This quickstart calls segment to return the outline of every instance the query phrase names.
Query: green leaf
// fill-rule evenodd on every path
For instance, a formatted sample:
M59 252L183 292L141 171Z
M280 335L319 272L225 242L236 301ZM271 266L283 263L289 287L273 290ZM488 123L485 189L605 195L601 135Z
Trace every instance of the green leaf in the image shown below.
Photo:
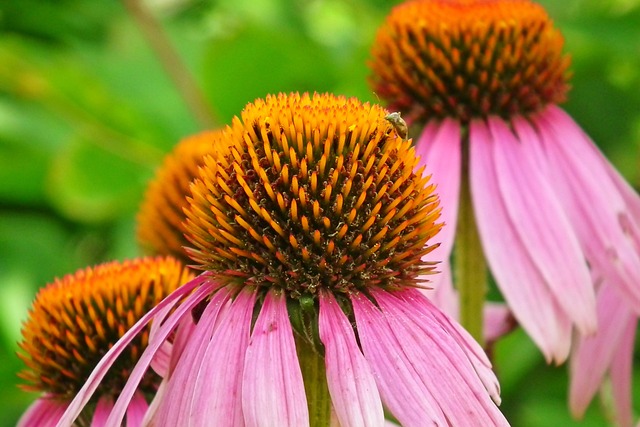
M135 211L140 200L150 171L143 165L136 164L114 152L108 151L102 147L82 141L73 142L72 144L56 158L49 176L48 194L54 205L65 216L76 221L94 223L111 221L118 217Z

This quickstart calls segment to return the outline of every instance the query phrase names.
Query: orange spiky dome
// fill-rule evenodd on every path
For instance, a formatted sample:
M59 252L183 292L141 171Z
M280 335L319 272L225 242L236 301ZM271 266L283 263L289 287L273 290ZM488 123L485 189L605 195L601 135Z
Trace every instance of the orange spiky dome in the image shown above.
M199 178L194 182L185 227L193 248L188 251L201 268L213 272L222 280L247 286L275 287L284 290L289 296L314 295L321 287L338 293L370 287L415 286L416 277L432 268L420 259L433 248L425 244L441 227L435 222L439 215L437 198L420 169L411 142L399 136L394 125L385 118L388 113L379 106L364 104L355 99L325 94L280 94L250 103L225 131L218 135L220 149L206 156Z
M213 150L213 142L216 131L206 131L182 140L166 157L147 189L137 217L137 238L140 245L147 254L154 255L170 255L186 263L190 262L183 247L189 243L184 236L184 231L182 224L185 219L183 210L187 205L186 197L190 194L189 186L194 178L198 176L198 168L203 162L204 156Z
M44 392L54 398L70 401L80 389L98 362L117 340L147 312L169 294L194 276L172 257L136 259L131 261L106 263L92 268L87 268L56 280L39 291L23 326L20 357L28 367L19 375L30 384L22 386L27 390ZM148 328L132 342L126 353L118 359L112 372L101 384L96 396L117 396L126 382L131 371L147 344L149 332ZM149 393L154 392L160 378L151 373L145 377L140 386L142 392Z
M527 0L414 0L401 4L394 8L378 32L372 50L370 81L374 91L389 103L389 109L399 110L410 123L423 123L433 118L454 117L465 123L472 118L496 115L507 118L517 114L526 115L537 111L550 103L560 103L566 99L569 58L562 55L563 39L542 7Z

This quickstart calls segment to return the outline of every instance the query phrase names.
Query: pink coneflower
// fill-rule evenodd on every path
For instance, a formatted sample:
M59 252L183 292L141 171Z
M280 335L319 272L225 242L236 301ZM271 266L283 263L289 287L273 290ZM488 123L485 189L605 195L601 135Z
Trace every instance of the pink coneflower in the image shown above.
M60 423L67 426L81 410L117 356L150 317L158 326L106 424L117 427L155 352L176 328L171 365L146 421L153 425L206 425L211 426L264 425L287 426L328 425L336 420L343 426L384 426L384 407L404 426L445 425L468 426L508 425L492 400L499 400L498 384L486 355L464 330L433 306L416 288L424 285L416 279L434 268L421 259L436 246L426 244L440 229L437 197L420 169L411 142L400 138L381 107L331 95L273 95L248 106L219 137L218 149L206 157L198 178L192 185L185 229L192 246L188 254L206 272L168 297L148 314L105 356Z
M21 388L44 393L22 416L18 425L25 427L40 427L55 426L98 362L117 340L146 312L186 281L194 277L179 263L170 257L138 259L122 263L113 262L81 270L56 281L39 290L23 328L20 357L28 367L19 376L29 383ZM102 426L147 343L149 331L145 329L129 345L125 353L99 387L87 408L80 416L82 425ZM127 427L140 425L148 407L147 399L154 395L162 378L150 371L139 383L127 412Z
M427 172L432 173L440 195L446 227L441 248L445 260L455 247L454 265L464 269L475 244L475 230L493 277L516 318L549 360L565 361L569 353L573 328L585 336L596 332L595 289L590 272L616 287L634 309L640 308L640 255L631 238L639 223L630 211L629 200L637 200L637 195L623 196L616 173L574 121L557 104L564 101L568 87L568 58L562 55L563 39L541 6L525 0L417 0L396 6L378 33L372 52L372 85L376 93L389 102L389 108L399 110L414 129L421 129L416 151L428 160ZM459 230L456 239L469 238L464 244L453 243L456 222Z

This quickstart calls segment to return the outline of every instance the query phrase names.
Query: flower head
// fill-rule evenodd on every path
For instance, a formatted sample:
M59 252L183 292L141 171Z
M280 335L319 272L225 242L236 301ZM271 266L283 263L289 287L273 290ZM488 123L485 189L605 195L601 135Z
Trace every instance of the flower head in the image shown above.
M215 131L206 131L182 140L165 159L147 189L137 217L137 240L146 252L153 255L170 255L186 263L191 262L184 250L184 246L188 244L182 225L184 218L183 210L187 205L186 197L189 193L189 185L198 174L198 169L203 163L205 154L214 151L212 141L216 133Z
M43 396L21 420L21 425L46 425L39 417L53 417L48 421L55 426L56 409L58 418L62 413L61 409L73 399L102 357L116 341L148 311L166 296L192 277L177 261L171 258L144 258L122 263L112 262L85 269L56 280L39 291L23 327L20 357L28 367L19 375L28 383L23 386L25 390L42 392ZM145 329L129 346L124 357L117 362L110 374L97 389L95 403L100 407L111 405L124 386L133 367L141 355L148 341L149 331ZM157 389L160 378L150 371L138 386L137 409L146 409L145 396L151 396Z
M550 361L563 362L570 355L572 331L577 330L581 340L597 331L596 293L602 281L616 288L636 314L640 309L640 200L574 121L556 105L567 95L568 59L562 53L562 38L542 8L528 0L415 0L397 6L380 29L372 53L372 84L375 91L414 124L423 126L416 145L417 153L428 160L427 170L438 187L446 226L437 257L447 258L453 247L459 207L472 206L473 214L459 216L474 221L486 260L500 290L514 315Z
M354 99L337 100L332 97L281 96L248 105L225 136L231 143L207 157L200 178L194 183L185 228L194 247L189 253L202 269L213 272L222 281L285 291L288 296L298 299L304 295L316 295L322 288L341 295L374 287L386 289L416 286L416 278L432 268L420 259L434 247L425 244L442 226L434 222L439 216L437 199L425 176L415 169L417 161L410 142L399 138L380 107L363 106Z
M401 111L409 121L424 123L435 118L452 117L464 122L474 118L496 115L507 119L516 114L529 114L540 110L547 105L562 102L566 98L569 59L562 54L563 38L541 6L527 0L417 0L403 3L395 7L378 33L372 49L372 85L376 93L388 101L389 108Z
M332 409L341 425L383 425L383 404L403 424L507 425L489 396L498 400L498 385L485 355L469 336L417 291L422 276L434 267L423 259L435 246L428 243L440 228L437 198L418 165L411 143L400 136L382 108L334 95L283 94L250 103L218 137L217 149L206 157L198 178L191 187L185 230L192 247L187 251L205 272L147 314L162 323L114 408L109 422L119 423L137 381L142 378L155 349L178 326L171 365L148 421L158 425L239 425L243 424L302 425L329 423ZM95 372L64 419L71 420L99 382L101 374ZM127 345L123 338L104 359L105 366ZM193 290L170 315L176 301Z

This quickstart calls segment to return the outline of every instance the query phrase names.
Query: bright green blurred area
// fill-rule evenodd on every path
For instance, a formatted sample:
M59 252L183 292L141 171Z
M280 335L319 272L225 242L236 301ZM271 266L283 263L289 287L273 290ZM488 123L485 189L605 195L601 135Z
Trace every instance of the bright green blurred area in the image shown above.
M102 261L137 256L134 217L146 184L164 155L180 138L202 130L123 4L113 1L67 0L1 0L0 15L0 361L0 427L13 425L34 396L18 390L16 374L23 366L15 355L22 320L37 289L59 276ZM330 91L376 102L376 97L368 87L366 63L375 32L393 4L378 0L220 0L151 0L148 5L165 29L210 103L220 125L228 122L246 103L270 93L282 91ZM566 107L633 184L640 184L640 0L547 0L543 2L566 37L566 49L573 56L573 89ZM582 423L571 420L566 407L567 367L548 367L523 333L515 332L496 348L495 361L503 386L503 409L513 426L606 426L605 417L595 402Z

